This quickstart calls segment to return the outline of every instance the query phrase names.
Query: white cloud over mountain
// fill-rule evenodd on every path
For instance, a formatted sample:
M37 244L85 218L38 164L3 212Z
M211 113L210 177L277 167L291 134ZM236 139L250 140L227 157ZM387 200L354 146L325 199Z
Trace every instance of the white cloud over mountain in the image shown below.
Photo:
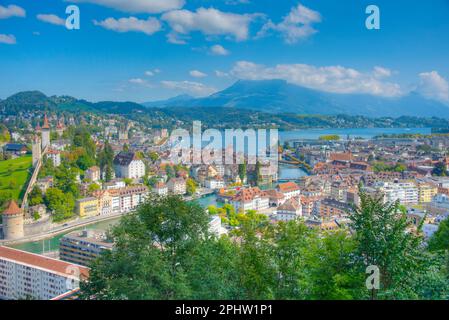
M171 10L178 9L182 8L186 2L183 0L68 0L69 2L78 3L90 3L99 5L115 9L121 11L133 13L160 13Z
M276 24L269 20L257 34L256 38L264 37L272 31L279 32L285 42L289 44L293 44L314 34L318 31L312 27L313 24L321 22L321 14L300 4L296 5L298 6L292 8L288 15L284 17L280 23Z
M386 81L379 78L379 73L382 69L382 75L385 79L389 73L387 69L383 68L374 70L370 72L362 72L351 68L347 68L340 66L335 66L317 67L312 65L302 64L279 64L273 67L269 67L251 62L247 61L238 61L231 70L231 75L239 79L254 80L264 80L281 79L293 84L328 92L347 94L369 94L377 96L390 97L397 97L403 95L402 91L399 84Z
M22 8L16 5L1 6L0 4L0 19L6 19L12 17L25 17L26 15L26 11Z
M146 20L141 20L137 18L133 17L123 18L118 19L112 18L108 18L102 21L98 21L94 20L94 24L102 27L106 29L121 33L126 32L141 32L146 34L151 35L161 30L161 25L159 21L154 17L150 17Z
M195 12L187 10L176 10L165 13L162 15L161 19L169 24L175 34L187 35L192 32L198 31L208 36L212 36L217 35L230 37L238 41L242 41L248 39L249 35L249 24L254 19L254 15L246 14L239 14L223 12L213 8L207 8L200 7Z
M214 87L210 87L201 83L189 81L161 81L161 85L166 88L169 89L179 91L186 93L188 93L195 96L206 96L211 94L217 91Z
M54 14L39 14L36 16L38 20L48 23L56 25L65 26L65 20L61 18Z
M448 81L444 78L436 71L429 72L424 72L419 74L420 82L417 88L418 92L427 98L437 100L445 103L449 103L449 85Z

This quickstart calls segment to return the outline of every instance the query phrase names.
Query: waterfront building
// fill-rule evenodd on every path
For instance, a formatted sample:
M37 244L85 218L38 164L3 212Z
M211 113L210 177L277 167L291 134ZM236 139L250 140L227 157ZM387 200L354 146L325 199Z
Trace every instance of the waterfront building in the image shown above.
M95 216L99 214L99 209L98 202L97 198L93 197L87 197L89 198L78 199L76 202L76 212L79 217L86 217Z
M99 214L104 215L110 214L127 213L135 209L144 202L148 195L149 191L148 187L144 185L136 185L118 189L101 190L94 193L95 199L97 200L98 206Z
M80 280L88 279L89 272L88 268L39 255L11 248L0 246L0 300L10 300L27 299L48 300L72 290L78 288Z
M205 184L206 188L213 189L220 189L225 187L225 184L223 178L219 176L214 176L216 177L207 178L205 182Z
M300 189L298 185L294 182L285 182L287 183L282 183L278 185L277 190L278 191L284 194L286 200L288 200L294 197L298 197L300 194Z
M167 184L168 190L171 193L177 195L182 195L186 193L186 181L182 178L171 178L168 182Z
M236 211L246 212L248 210L261 210L269 208L269 197L266 192L261 190L257 187L252 188L244 189L240 191L234 196L230 200L231 205L233 205Z
M99 257L101 253L107 250L112 250L113 246L113 242L109 239L104 231L100 230L85 230L81 231L75 231L65 235L60 239L59 254L61 260L85 266L90 266L91 261Z

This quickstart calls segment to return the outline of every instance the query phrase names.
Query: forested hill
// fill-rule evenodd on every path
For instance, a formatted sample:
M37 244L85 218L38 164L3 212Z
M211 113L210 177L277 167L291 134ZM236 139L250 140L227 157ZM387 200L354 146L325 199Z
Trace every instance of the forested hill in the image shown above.
M271 113L246 109L223 107L182 107L148 108L140 104L132 102L116 102L112 101L92 102L68 96L48 96L38 91L27 91L15 94L4 100L0 100L0 112L4 115L14 115L23 112L62 112L76 116L86 112L106 115L111 114L122 115L131 119L144 122L148 126L172 128L179 126L191 127L192 121L197 120L202 122L204 127L224 128L275 127L283 129L316 128L345 128L368 127L433 127L444 128L449 127L449 121L445 119L434 117L429 118L405 116L395 118L391 117L376 118L363 116L339 115L309 115L290 113Z

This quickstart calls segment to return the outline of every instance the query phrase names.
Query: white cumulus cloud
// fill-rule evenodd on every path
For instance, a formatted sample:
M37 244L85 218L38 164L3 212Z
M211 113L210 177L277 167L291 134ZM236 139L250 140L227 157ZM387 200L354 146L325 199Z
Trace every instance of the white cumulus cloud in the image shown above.
M13 45L11 44L16 44L16 39L14 35L10 34L9 35L5 34L0 34L0 43L8 44Z
M196 70L192 70L188 73L193 77L198 78L202 78L207 76L208 75L200 71Z
M128 80L128 82L134 85L140 86L148 88L153 88L153 85L146 80L141 78L132 78Z
M126 32L141 32L146 34L151 35L157 32L161 29L161 24L156 18L150 17L146 20L141 20L134 17L116 19L111 17L102 21L98 21L94 20L94 24L102 27L106 29L121 33Z
M26 11L22 8L16 5L9 5L5 7L0 5L0 19L6 19L12 17L25 17L26 15Z
M192 32L197 31L209 36L219 35L220 36L227 36L233 38L238 41L242 41L247 39L249 35L249 25L255 15L243 14L239 14L223 12L213 8L208 8L208 9L201 7L194 12L187 10L175 10L163 14L161 18L169 24L175 34L187 35Z
M185 4L185 0L68 0L66 1L77 3L90 3L99 5L115 9L121 11L133 13L160 13L171 10L178 9L182 8Z
M298 6L292 8L288 15L284 17L280 23L276 24L269 20L258 33L256 37L258 38L266 36L271 31L275 31L280 33L286 43L293 44L316 33L318 31L311 25L322 21L321 14L300 4L296 5Z
M218 55L225 56L230 54L230 52L222 46L220 45L214 45L210 48L210 52L214 55Z
M333 66L317 67L312 65L302 64L279 64L273 67L269 67L246 61L238 61L231 70L231 75L239 79L254 80L262 80L281 79L293 84L328 92L346 94L367 94L386 97L397 97L403 94L399 84L383 81L376 76L376 71L366 72L362 72L351 68L347 68L340 66Z
M52 14L39 14L36 16L38 20L48 23L56 25L65 26L65 20L61 18L56 15Z
M419 74L420 82L418 86L417 91L425 97L431 99L440 101L445 103L449 103L449 85L448 81L444 78L436 71L432 71L430 72L424 72Z
M211 94L217 91L214 87L210 87L201 83L189 81L161 81L162 86L168 89L174 90L186 93L197 96L206 96Z
M145 75L150 77L154 76L162 71L160 71L160 70L156 68L157 69L149 70L145 71Z

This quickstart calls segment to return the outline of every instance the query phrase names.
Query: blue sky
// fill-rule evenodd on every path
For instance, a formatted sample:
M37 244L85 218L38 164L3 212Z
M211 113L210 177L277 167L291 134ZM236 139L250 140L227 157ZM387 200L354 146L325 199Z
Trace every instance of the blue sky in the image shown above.
M69 95L94 101L105 100L127 100L139 102L162 99L185 93L197 96L203 96L225 88L239 79L283 79L291 83L325 91L343 94L360 93L390 97L405 95L412 90L417 90L428 98L449 103L449 0L418 1L392 0L302 0L298 1L282 0L130 0L126 1L110 0L1 0L0 5L0 99L22 90L40 90L49 95ZM64 25L66 6L76 3L81 13L81 30L67 30ZM381 30L367 30L365 26L365 9L370 3L380 7Z

